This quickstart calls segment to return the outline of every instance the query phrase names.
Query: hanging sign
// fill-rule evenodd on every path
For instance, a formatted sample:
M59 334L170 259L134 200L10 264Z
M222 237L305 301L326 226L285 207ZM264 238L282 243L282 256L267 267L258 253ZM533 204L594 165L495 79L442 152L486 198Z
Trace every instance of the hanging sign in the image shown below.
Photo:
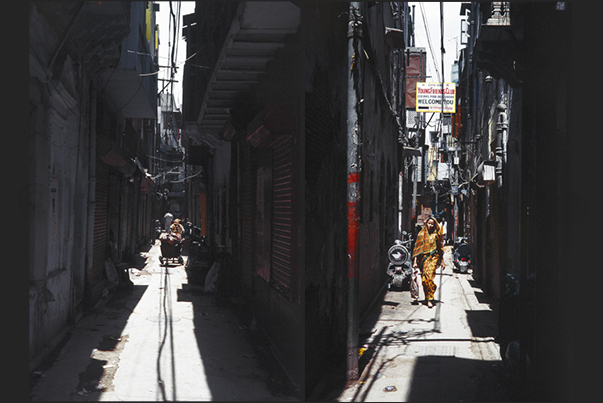
M437 113L441 112L446 113L455 113L456 99L456 87L455 83L444 83L443 89L444 95L443 103L444 109L442 112L442 83L426 82L417 82L416 87L416 111L420 112Z

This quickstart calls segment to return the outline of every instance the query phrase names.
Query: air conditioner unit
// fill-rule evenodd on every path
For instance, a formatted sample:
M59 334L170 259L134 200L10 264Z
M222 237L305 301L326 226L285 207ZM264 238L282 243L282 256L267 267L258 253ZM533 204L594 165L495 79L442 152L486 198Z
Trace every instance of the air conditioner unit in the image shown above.
M496 181L495 170L496 165L496 161L484 161L478 166L478 170L477 184L480 186L487 186L492 184Z

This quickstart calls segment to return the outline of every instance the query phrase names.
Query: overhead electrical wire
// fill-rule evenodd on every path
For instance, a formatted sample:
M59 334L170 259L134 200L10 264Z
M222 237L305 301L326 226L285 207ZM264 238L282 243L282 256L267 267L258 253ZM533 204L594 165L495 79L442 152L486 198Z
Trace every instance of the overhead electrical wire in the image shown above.
M436 59L431 40L429 27L428 26L425 15L426 13L422 2L419 3L419 4L422 17L425 30L429 48L432 56L432 62L438 78L438 81L441 81L441 77L435 61Z
M426 17L426 12L423 3L419 1L419 7L421 14L424 28L431 56L431 62L435 71L438 81L438 82L442 82L441 75L436 63L436 58L431 39L430 30ZM435 114L432 113L432 119ZM429 126L428 123L425 127ZM430 120L431 122L431 117Z
M178 37L180 30L181 2L177 2L176 7L171 0L169 6L168 28L167 35L168 40L167 55L161 58L168 59L167 66L162 66L160 69L167 82L157 94L161 94L164 90L168 89L168 96L172 95L172 100L175 101L173 97L174 91L174 85L177 69L198 54L203 48L203 47L183 61L177 63L178 55ZM203 173L200 171L181 179L175 180L166 180L166 175L181 175L181 164L185 162L185 158L177 160L171 160L152 156L149 157L168 164L169 166L162 170L152 177L154 181L162 177L162 183L181 183ZM172 130L167 128L165 130Z
M171 21L170 19L171 24L173 21L173 45L171 48L171 80L173 80L176 74L177 70L176 60L177 56L178 44L178 34L180 27L180 21L181 3L177 1L176 13L174 13L173 1L169 2ZM173 87L173 82L171 82L171 93L174 94Z

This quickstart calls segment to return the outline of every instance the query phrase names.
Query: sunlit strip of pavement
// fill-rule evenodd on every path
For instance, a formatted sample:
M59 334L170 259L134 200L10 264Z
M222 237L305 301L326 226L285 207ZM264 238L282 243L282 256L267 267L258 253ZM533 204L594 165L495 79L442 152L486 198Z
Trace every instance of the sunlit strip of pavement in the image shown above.
M173 400L196 401L219 400L273 400L264 382L251 348L236 330L238 326L236 318L228 310L221 310L212 304L212 296L199 296L195 301L197 306L195 310L192 302L178 299L178 293L187 282L185 268L180 265L159 265L159 248L154 246L151 250L150 263L147 267L150 276L134 278L134 282L148 282L147 290L129 319L122 333L129 335L130 343L124 348L120 358L121 364L113 381L113 390L102 394L101 400ZM198 339L203 331L212 344L200 351ZM200 320L199 315L207 315ZM199 312L201 306L205 312Z
M445 258L447 269L437 271L436 280L436 306L431 309L424 305L411 305L409 291L390 291L386 294L383 305L374 308L377 312L360 325L365 331L372 334L364 341L368 360L359 379L340 394L338 401L447 401L504 400L505 394L499 380L501 362L497 344L493 341L496 331L496 318L481 291L475 284L471 274L461 274L453 271L451 249L447 248Z
M41 371L30 392L30 400L55 401L158 401L169 400L202 401L214 400L223 401L267 401L278 400L269 392L266 383L270 376L261 368L235 314L229 308L215 305L213 295L204 295L199 286L188 283L184 266L175 264L161 266L159 262L160 248L158 242L143 256L147 261L142 269L129 269L130 278L134 284L132 290L117 293L96 310L86 315L71 329L69 338L49 365Z
M106 401L125 400L184 400L188 399L211 400L212 396L205 374L201 355L198 349L194 331L191 327L194 317L192 303L177 300L177 291L186 280L186 274L182 266L169 265L161 267L159 260L160 248L154 247L149 252L149 262L145 268L145 275L132 277L134 284L147 284L147 290L130 316L121 335L128 335L129 341L120 355L120 363L113 380L112 387L100 395L100 400Z

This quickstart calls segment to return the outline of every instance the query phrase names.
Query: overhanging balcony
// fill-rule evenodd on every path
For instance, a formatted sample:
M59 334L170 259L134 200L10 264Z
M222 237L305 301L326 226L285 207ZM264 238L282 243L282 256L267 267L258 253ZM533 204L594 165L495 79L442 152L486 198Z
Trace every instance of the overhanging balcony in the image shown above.
M480 3L480 9L485 23L481 24L474 51L475 59L479 68L486 70L493 76L497 78L503 78L513 85L519 85L521 81L517 72L518 50L518 34L516 26L512 25L512 10L517 10L517 6L513 6L510 2L492 2L490 3Z
M156 68L147 39L144 35L146 2L131 2L130 32L123 42L121 48L121 54L117 65L104 71L102 77L104 91L108 96L115 110L125 117L155 119L157 118L157 81Z
M203 144L218 148L224 138L223 134L230 119L230 111L235 105L237 99L242 93L249 92L266 72L269 61L275 59L277 50L285 46L287 36L296 32L300 21L300 9L292 2L241 2L233 19L216 61L212 68L206 88L200 89L203 95L196 121L185 122L184 134L193 140L196 145Z

